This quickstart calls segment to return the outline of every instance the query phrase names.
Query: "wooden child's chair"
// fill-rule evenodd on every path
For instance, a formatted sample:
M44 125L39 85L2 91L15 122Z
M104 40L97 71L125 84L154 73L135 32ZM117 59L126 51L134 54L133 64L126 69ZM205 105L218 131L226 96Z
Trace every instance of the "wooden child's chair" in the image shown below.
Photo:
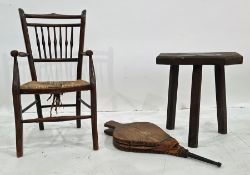
M64 15L52 13L53 14L27 14L21 9L19 9L20 17L26 49L26 53L15 50L11 51L11 55L14 59L13 82L12 89L15 118L16 138L16 149L17 157L23 156L23 123L39 123L40 130L44 130L44 122L56 122L61 121L76 120L77 129L81 127L81 119L91 119L92 129L93 149L98 150L97 116L96 85L96 81L94 67L92 57L93 53L90 49L84 52L84 36L85 32L86 10L82 11L81 15ZM72 81L38 81L34 62L38 64L41 62L77 62L76 79ZM76 107L76 116L71 116L43 117L42 108L51 107L58 107L56 106L71 107ZM17 57L27 57L31 75L31 81L24 84L20 85L20 81ZM76 104L60 104L60 94L67 92L76 92ZM83 56L87 56L89 59L89 82L82 80L82 70ZM33 119L23 119L21 114L34 105L36 105L38 117ZM21 96L27 94L34 94L36 100L25 108L21 109ZM53 103L50 105L41 105L40 94L53 94ZM81 91L90 91L90 98L91 104L89 105L81 99ZM91 115L81 115L81 103L91 109ZM30 38L32 31L34 32L37 48L32 50ZM72 20L80 22L74 23L59 23L59 21L67 21ZM39 23L29 22L35 18L40 20ZM42 23L40 21L54 21L58 23ZM73 51L75 47L78 51L75 55ZM79 31L79 36L76 37L75 31ZM79 43L79 45L74 45L75 41Z

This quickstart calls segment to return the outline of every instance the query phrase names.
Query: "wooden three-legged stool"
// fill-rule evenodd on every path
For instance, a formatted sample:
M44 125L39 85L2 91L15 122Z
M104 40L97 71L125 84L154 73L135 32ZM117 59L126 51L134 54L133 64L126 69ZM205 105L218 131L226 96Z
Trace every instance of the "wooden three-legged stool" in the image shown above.
M193 65L192 84L191 97L190 112L189 131L188 146L193 148L198 147L199 116L200 110L200 99L202 76L202 65L214 65L215 69L216 98L217 104L217 112L218 128L218 132L222 134L227 134L227 114L226 101L225 78L225 72L224 65L242 64L243 58L240 54L233 52L211 52L209 53L161 53L156 59L156 64L170 65L169 85L168 96L167 122L166 127L171 130L175 127L176 104L178 83L179 65Z

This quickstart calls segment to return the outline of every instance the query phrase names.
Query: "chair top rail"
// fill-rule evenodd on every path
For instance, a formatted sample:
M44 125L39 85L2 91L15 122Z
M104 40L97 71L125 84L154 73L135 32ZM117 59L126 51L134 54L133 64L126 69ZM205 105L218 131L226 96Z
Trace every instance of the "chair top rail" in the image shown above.
M67 15L52 13L50 14L25 14L25 17L28 18L37 18L52 19L80 19L81 17L81 15Z
M44 23L27 23L27 26L40 27L80 27L81 24L79 23L63 24L52 24L46 23L48 24Z
M34 58L33 61L36 62L78 62L78 58L51 58L43 59L45 58L42 59L38 58Z

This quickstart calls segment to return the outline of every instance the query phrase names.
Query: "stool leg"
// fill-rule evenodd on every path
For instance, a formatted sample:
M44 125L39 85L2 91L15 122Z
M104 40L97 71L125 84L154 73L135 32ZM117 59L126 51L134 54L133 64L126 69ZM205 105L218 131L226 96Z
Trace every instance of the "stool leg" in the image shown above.
M224 65L215 65L215 77L216 93L217 111L218 128L218 132L222 134L226 134L227 132L227 114L226 101L226 97L225 80L225 74Z
M192 82L191 99L190 112L189 131L188 146L191 147L195 148L198 147L198 141L199 123L200 105L201 84L202 80L202 65L194 65L193 67Z
M175 125L176 106L177 96L178 82L179 66L180 65L171 65L170 68L169 82L168 97L168 102L167 115L167 119L166 128L171 130L174 129Z

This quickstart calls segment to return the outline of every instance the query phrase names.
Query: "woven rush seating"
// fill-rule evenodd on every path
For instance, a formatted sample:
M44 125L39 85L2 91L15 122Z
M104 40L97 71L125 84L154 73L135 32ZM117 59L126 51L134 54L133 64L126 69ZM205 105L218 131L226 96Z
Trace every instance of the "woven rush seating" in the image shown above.
M85 90L90 88L90 84L86 81L82 80L77 80L75 81L31 81L24 84L20 86L20 89L21 93L32 93L36 92L43 93L51 93L51 91L54 91L54 93L58 93L69 92L79 90Z

